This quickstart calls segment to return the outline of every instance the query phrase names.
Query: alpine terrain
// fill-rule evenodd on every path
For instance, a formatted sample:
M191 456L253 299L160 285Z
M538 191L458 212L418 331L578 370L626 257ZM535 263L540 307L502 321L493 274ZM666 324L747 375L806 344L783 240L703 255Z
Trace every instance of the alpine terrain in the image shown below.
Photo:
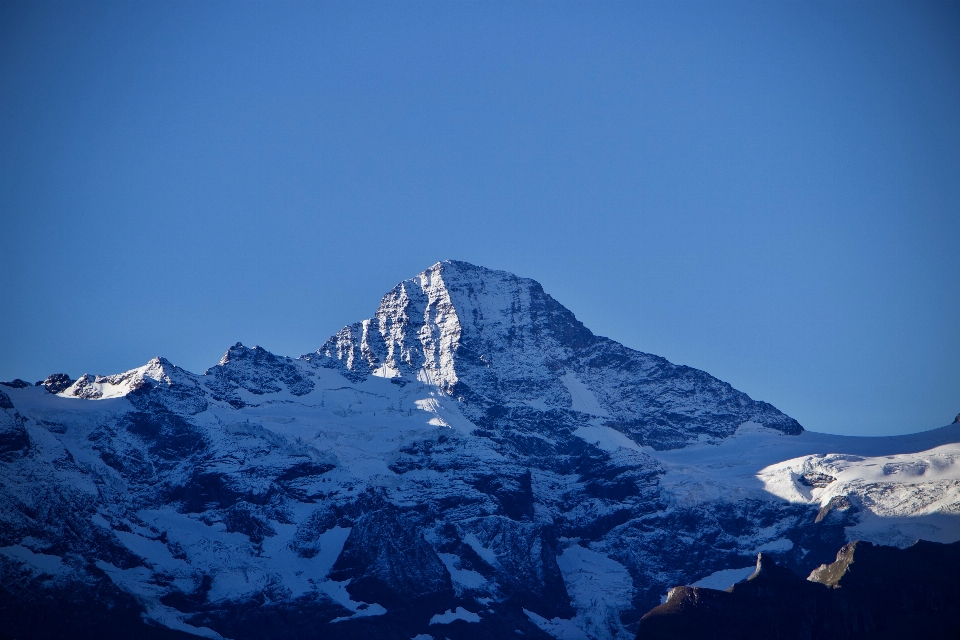
M627 638L636 635L640 618L677 585L728 587L753 572L757 553L804 577L854 539L905 549L919 539L942 543L960 541L960 424L910 436L858 439L812 433L771 405L751 398L710 375L595 335L532 280L455 261L441 262L387 292L372 318L344 327L313 353L294 359L237 344L202 375L186 371L161 357L117 375L52 376L39 383L8 382L0 388L0 637L308 638Z

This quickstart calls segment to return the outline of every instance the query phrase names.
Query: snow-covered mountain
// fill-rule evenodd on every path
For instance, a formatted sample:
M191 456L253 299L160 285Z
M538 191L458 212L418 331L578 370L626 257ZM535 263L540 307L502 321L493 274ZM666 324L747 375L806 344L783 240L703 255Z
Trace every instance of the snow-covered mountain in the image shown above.
M311 354L294 359L237 344L200 376L160 358L120 375L47 378L44 384L0 387L0 618L19 637L152 634L235 638L452 637L625 638L669 587L749 565L760 550L806 576L853 536L902 546L916 539L960 540L958 505L960 424L910 438L843 438L805 432L796 421L707 374L596 336L532 280L459 262L443 262L400 284L384 297L373 318L344 328Z

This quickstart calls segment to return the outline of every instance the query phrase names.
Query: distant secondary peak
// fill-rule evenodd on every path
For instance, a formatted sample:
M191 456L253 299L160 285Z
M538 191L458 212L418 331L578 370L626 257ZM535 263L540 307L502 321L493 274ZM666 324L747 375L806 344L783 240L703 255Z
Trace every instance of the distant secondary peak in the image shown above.
M298 363L288 357L276 355L259 346L248 347L239 342L229 348L216 366L208 369L204 372L204 383L212 393L215 399L227 402L237 408L249 404L240 397L239 390L243 389L257 396L281 392L285 386L293 396L300 396L310 392L315 385Z
M259 346L249 347L244 346L241 342L237 342L236 344L230 347L218 363L220 367L232 362L243 360L260 360L264 359L271 360L275 360L280 357Z
M31 386L30 383L18 378L11 381L6 381L0 382L0 386L1 385L16 389L25 388Z

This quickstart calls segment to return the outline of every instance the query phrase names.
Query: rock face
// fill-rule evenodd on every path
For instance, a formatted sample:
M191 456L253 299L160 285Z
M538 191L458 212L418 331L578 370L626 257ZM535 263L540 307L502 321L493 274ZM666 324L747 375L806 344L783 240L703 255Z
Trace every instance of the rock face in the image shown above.
M443 262L402 283L384 297L373 318L345 327L313 353L294 359L237 344L201 376L159 358L116 376L84 375L54 395L44 385L8 386L0 397L0 585L0 627L16 638L193 634L225 638L484 637L628 638L670 585L748 564L759 549L803 575L830 558L879 495L896 479L898 490L923 496L927 474L937 473L938 513L906 513L936 535L960 535L949 509L956 487L952 453L931 460L928 472L871 480L872 494L858 488L854 462L786 462L771 473L772 490L757 478L763 464L730 474L749 446L773 453L772 463L832 449L770 405L752 399L712 376L594 335L534 281L460 262ZM811 498L841 489L847 492L828 505ZM937 435L937 444L957 441L952 432Z
M955 578L960 568L960 543L946 544L920 541L906 549L878 546L865 542L856 542L843 546L833 563L819 567L805 581L760 553L755 574L725 591L692 587L678 587L672 590L666 602L644 615L639 624L638 639L649 640L703 637L749 639L779 638L786 640L812 638L835 639L927 637L960 637L960 592L956 590Z
M63 391L72 385L75 381L66 374L60 373L52 374L45 379L36 383L35 386L42 386L51 393L57 394Z

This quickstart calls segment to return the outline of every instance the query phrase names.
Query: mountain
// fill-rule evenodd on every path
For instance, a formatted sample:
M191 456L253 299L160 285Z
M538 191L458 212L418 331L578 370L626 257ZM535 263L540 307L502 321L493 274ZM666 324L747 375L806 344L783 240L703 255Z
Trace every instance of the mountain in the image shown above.
M856 542L845 545L838 553L835 562L815 569L806 580L779 566L769 557L759 553L755 573L724 591L692 587L677 587L670 592L666 602L644 615L639 625L638 640L650 640L700 637L705 635L722 640L743 640L777 638L784 640L802 640L806 638L838 639L926 637L960 637L960 593L956 588L955 577L960 571L960 543L946 544L920 541L905 549Z
M179 637L183 634L228 638L451 637L628 638L669 587L744 567L761 551L803 576L854 537L903 546L918 538L958 541L960 425L900 438L846 438L806 432L794 419L708 375L595 335L532 280L451 260L434 266L388 292L371 318L343 328L313 353L294 359L237 344L200 376L160 358L119 375L48 378L49 385L9 384L0 396L0 575L0 626L12 637Z
M740 424L750 420L787 434L799 434L803 427L765 402L758 402L704 372L672 364L663 358L631 350L609 339L596 336L532 280L460 262L441 262L412 279L402 282L384 297L374 317L344 328L305 360L338 370L356 381L372 375L403 381L419 380L462 402L467 419L482 427L523 420L532 413L561 412L590 415L639 443L661 449L680 447L701 437L723 438L732 434Z

